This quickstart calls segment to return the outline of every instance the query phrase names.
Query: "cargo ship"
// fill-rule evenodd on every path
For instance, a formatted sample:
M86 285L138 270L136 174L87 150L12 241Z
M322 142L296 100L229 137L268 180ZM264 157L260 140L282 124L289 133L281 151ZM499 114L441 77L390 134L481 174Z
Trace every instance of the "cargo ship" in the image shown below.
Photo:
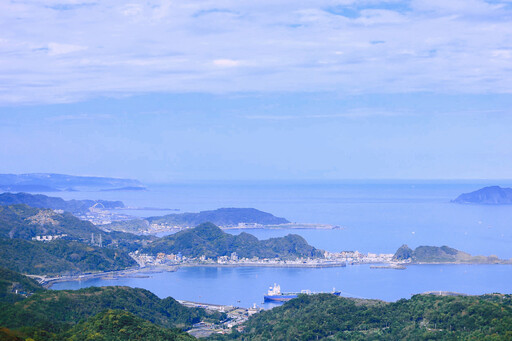
M271 286L268 291L266 295L264 295L264 301L267 302L272 301L283 302L288 301L292 299L297 298L299 294L315 294L309 290L303 290L299 293L282 293L281 290L280 285L274 283L274 286ZM337 296L341 296L341 292L337 291L333 288L332 294Z

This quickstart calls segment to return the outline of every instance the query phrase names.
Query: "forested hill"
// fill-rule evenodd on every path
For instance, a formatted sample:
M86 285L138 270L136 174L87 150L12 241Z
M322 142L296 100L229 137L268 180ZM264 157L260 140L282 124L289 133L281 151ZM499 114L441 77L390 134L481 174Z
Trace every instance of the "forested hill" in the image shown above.
M298 235L291 234L280 238L273 238L259 241L255 236L244 232L238 235L233 235L226 233L212 223L204 223L194 228L185 230L172 235L161 238L153 242L142 249L143 252L154 254L161 252L169 254L181 252L184 256L191 257L199 257L203 255L207 257L213 258L221 256L229 256L232 252L236 252L239 257L243 257L250 258L254 257L265 258L273 258L278 257L284 259L294 259L298 257L323 257L323 252L314 248L307 243L305 239Z
M184 227L192 227L206 222L210 222L218 226L227 227L236 226L241 223L246 224L276 225L289 223L289 221L284 218L277 217L269 213L252 208L221 208L216 210L206 211L202 211L198 213L191 213L171 214L163 216L146 218L151 223L166 224Z
M100 234L106 243L111 239L107 233L101 230L88 221L82 221L71 214L66 212L62 213L57 213L50 209L42 209L20 204L18 205L0 206L0 237L11 238L31 239L39 235L56 235L67 234L70 238L78 240L91 240L91 234L95 233L97 238Z
M280 306L255 315L243 325L244 333L236 332L227 336L217 336L212 339L225 340L231 339L248 341L253 340L510 340L512 336L512 297L508 295L464 296L450 296L416 295L408 300L403 299L393 303L345 298L327 294L303 295Z
M18 193L2 193L0 196L0 205L5 205L24 204L32 207L41 208L45 208L57 210L62 210L76 214L88 212L91 207L96 205L100 208L112 209L125 207L123 202L119 201L95 200L69 200L67 201L58 197L51 197L40 194Z
M497 186L490 186L479 189L473 192L461 194L460 196L453 200L453 202L463 204L470 204L493 205L508 205L512 204L512 188L504 188Z
M0 265L15 271L31 274L52 274L118 270L137 265L127 252L137 249L151 238L118 232L108 233L101 230L89 222L80 220L69 213L57 213L52 210L35 208L24 205L13 205L9 206L0 206ZM46 238L45 242L31 239L35 237Z
M21 340L31 337L35 340L172 340L189 340L194 339L180 329L190 329L193 324L201 321L218 323L227 317L224 313L210 312L200 308L187 308L170 297L161 299L147 290L127 287L94 287L78 290L45 290L26 277L0 268L0 290L4 291L0 294L0 340L14 340L16 336ZM26 292L16 294L14 289L23 286Z
M469 254L447 246L435 247L437 246L420 246L413 250L406 245L402 245L395 253L393 259L396 261L409 261L415 263L506 263L509 261L502 260L495 256L473 256Z

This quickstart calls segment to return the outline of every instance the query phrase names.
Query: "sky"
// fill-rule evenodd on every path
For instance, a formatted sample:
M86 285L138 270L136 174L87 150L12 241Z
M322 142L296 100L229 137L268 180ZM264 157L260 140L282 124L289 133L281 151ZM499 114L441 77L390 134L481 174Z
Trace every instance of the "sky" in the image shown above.
M204 180L458 179L511 179L512 162L512 1L454 0L361 0L270 1L198 0L184 1L4 0L0 6L0 173L46 172L136 178L146 182Z

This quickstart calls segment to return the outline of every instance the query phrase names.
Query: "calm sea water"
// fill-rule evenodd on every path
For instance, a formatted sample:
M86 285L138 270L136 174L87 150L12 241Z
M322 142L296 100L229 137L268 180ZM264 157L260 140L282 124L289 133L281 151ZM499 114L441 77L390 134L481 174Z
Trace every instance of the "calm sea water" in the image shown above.
M392 253L404 243L414 248L420 245L446 245L477 255L496 255L502 258L512 258L512 206L494 206L460 205L449 202L460 194L472 191L491 184L510 186L511 182L391 182L369 183L360 181L345 183L220 183L154 185L144 192L67 192L57 194L67 199L76 198L122 200L127 206L172 208L187 212L229 207L253 207L296 222L332 224L342 226L343 230L271 230L257 229L247 231L262 239L294 233L300 234L313 246L331 251L354 250L365 252ZM479 294L497 292L512 293L512 265L433 265L411 266L406 270L376 270L364 265L342 268L315 269L251 268L183 268L174 273L151 274L149 278L127 278L116 280L96 280L55 284L54 289L74 289L85 286L124 285L149 289L160 297L170 296L179 299L212 303L248 306L261 303L263 294L275 281L286 291L298 291L305 289L316 291L331 291L334 286L348 296L381 299L391 301L408 297L412 294L437 290ZM134 210L127 213L140 216L161 215L167 212ZM241 233L239 229L229 233Z
M408 298L413 294L436 290L451 291L472 294L497 293L512 293L512 265L423 265L409 266L406 270L370 269L369 265L356 265L343 268L325 268L321 269L303 268L272 268L242 267L238 268L208 267L180 268L177 272L153 273L147 274L150 278L123 278L116 280L108 280L98 279L83 281L56 283L52 289L77 289L92 286L122 285L147 289L162 298L169 296L179 299L200 302L250 307L254 304L267 308L276 304L263 304L263 295L274 282L280 284L283 291L296 292L306 289L317 292L330 292L335 288L350 297L380 299L388 301L394 301L401 298Z
M253 207L288 219L293 222L330 224L342 226L343 230L320 231L316 230L249 230L260 239L295 233L302 235L308 242L316 247L331 251L356 250L363 252L392 253L404 243L414 248L420 245L447 245L477 255L496 255L502 258L512 258L512 205L501 206L460 205L449 202L461 193L476 190L493 182L394 182L366 183L361 181L348 183L217 183L160 185L150 186L148 191L88 192L61 192L55 194L66 199L95 199L122 200L127 206L168 208L179 209L183 212L193 212L224 207ZM169 212L162 211L135 211L123 211L137 216L163 215ZM499 182L503 186L512 186L510 182Z

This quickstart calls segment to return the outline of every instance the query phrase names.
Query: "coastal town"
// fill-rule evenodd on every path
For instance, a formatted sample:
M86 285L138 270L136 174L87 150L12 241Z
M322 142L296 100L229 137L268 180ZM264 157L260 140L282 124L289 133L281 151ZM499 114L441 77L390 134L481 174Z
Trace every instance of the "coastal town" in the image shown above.
M324 252L324 258L307 258L301 257L294 259L266 258L252 257L254 258L241 258L235 251L228 256L222 256L215 258L209 258L203 255L199 257L186 257L180 253L174 254L159 253L155 256L136 251L129 254L138 264L142 268L147 267L170 266L256 266L283 267L343 267L348 264L352 265L359 264L385 264L392 263L393 254L362 253L358 251Z

